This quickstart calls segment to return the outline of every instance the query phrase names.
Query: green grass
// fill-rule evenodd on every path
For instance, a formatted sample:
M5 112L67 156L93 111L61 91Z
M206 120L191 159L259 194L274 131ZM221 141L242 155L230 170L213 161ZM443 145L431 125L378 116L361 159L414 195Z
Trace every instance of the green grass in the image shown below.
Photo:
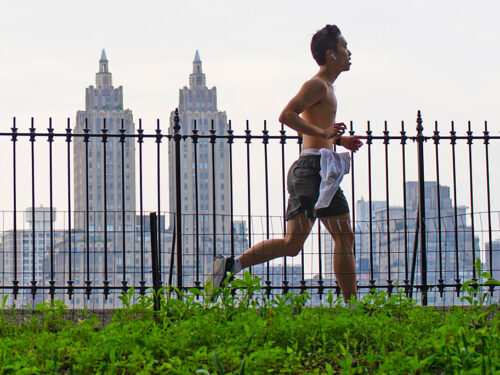
M500 372L500 321L497 304L488 302L481 285L470 283L463 288L473 307L467 308L456 307L451 311L419 306L400 292L389 296L382 292L376 292L357 302L353 308L346 308L341 300L335 300L330 293L324 307L307 307L309 294L290 294L270 300L264 297L258 280L245 273L243 280L234 280L229 288L217 290L215 303L206 298L208 290L190 290L181 299L169 298L167 289L160 293L161 311L155 313L152 309L154 296L144 296L132 304L133 289L121 297L125 309L115 310L112 322L104 326L90 313L84 313L76 323L62 318L65 308L59 300L43 304L21 324L12 323L11 313L3 304L0 320L0 374L195 374L273 374L277 373L296 374L492 374ZM235 298L231 293L231 288L237 291Z

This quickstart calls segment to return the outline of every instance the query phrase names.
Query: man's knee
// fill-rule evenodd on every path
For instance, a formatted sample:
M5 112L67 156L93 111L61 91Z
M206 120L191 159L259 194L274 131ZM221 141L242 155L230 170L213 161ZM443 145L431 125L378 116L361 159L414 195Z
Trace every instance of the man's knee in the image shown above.
M291 257L298 255L302 249L303 243L305 241L300 238L290 236L286 236L285 239L285 244L284 249L286 257L287 256L293 256Z

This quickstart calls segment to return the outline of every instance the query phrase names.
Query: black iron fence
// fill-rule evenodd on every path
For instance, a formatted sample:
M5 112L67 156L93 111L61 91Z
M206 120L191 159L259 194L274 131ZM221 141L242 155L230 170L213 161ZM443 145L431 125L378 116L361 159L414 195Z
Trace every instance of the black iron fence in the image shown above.
M282 125L277 133L265 123L262 132L253 134L248 123L237 133L231 125L200 117L191 124L182 124L176 110L167 132L161 129L159 119L153 132L144 131L141 119L136 130L123 119L86 119L83 126L72 129L69 118L64 132L56 132L50 119L47 132L37 131L33 118L27 133L18 129L14 118L11 131L0 133L3 185L2 238L0 248L0 289L15 304L35 304L48 298L59 298L72 307L111 308L121 305L116 296L132 287L140 294L149 293L148 288L169 285L181 288L202 287L210 270L213 257L217 254L236 256L260 240L284 236L286 229L286 170L301 150L301 138L287 133ZM351 173L344 178L343 186L346 196L350 197L352 227L355 233L355 250L359 295L378 288L392 293L397 288L427 304L460 304L460 287L467 280L483 281L475 268L476 260L493 277L500 278L500 217L498 209L498 171L490 166L490 160L500 156L492 144L500 139L499 133L490 133L486 122L474 133L470 121L463 135L456 131L454 122L444 130L435 121L432 131L425 133L419 111L414 133L401 121L396 132L386 121L379 136L368 121L364 131L356 131L353 122L349 124L348 134L363 134L366 145L356 154L351 154ZM263 287L267 294L309 290L313 295L313 302L319 302L327 292L341 295L333 270L333 240L318 222L299 255L252 267L251 272L263 279ZM498 288L487 286L487 291L498 300Z

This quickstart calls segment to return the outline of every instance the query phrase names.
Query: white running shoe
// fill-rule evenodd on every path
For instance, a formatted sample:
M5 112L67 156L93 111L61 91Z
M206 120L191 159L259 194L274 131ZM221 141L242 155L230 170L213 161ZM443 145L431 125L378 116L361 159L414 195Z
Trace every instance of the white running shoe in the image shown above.
M234 267L234 258L230 257L225 258L223 255L216 255L212 267L212 271L207 279L207 283L211 281L213 287L218 287L222 286L227 276L227 272L232 272Z

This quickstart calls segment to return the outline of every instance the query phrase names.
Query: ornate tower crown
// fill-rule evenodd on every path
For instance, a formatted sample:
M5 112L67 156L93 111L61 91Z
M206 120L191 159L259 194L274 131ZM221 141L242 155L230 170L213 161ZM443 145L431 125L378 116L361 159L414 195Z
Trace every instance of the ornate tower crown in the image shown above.
M112 86L112 76L108 68L108 62L105 51L103 48L102 52L101 57L99 61L99 71L96 75L96 85L97 89L111 88Z
M196 50L195 57L193 63L193 72L190 76L190 88L201 87L205 87L206 85L206 81L205 76L202 71L202 62L200 58L198 50Z

